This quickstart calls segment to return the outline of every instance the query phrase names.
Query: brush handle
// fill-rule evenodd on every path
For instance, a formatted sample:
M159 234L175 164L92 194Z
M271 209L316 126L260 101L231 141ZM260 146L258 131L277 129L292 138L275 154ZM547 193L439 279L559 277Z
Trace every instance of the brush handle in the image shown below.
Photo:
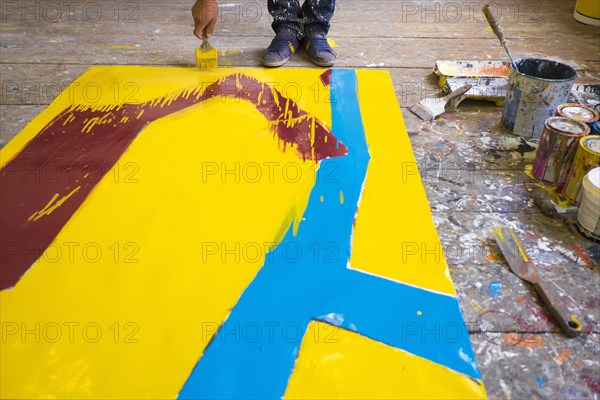
M472 85L468 84L467 84L460 87L444 97L443 98L443 102L446 103L451 100L459 97L463 95L468 91L471 89Z
M561 297L555 287L541 279L533 284L535 288L556 321L565 335L572 338L582 334L582 326L578 319L570 312L566 305L564 300L565 296Z
M499 40L500 41L508 56L514 69L518 72L518 69L510 52L507 46L507 43L499 20L492 9L491 10L490 5L485 5L482 10L483 13L488 23Z
M492 29L494 33L503 45L504 46L506 42L504 35L503 30L497 17L494 12L490 7L490 5L485 5L482 10L485 17L488 23Z

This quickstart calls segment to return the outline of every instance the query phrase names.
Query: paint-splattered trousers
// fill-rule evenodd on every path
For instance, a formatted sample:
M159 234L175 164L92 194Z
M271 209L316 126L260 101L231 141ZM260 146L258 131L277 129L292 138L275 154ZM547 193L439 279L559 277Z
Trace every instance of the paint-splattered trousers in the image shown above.
M301 37L312 32L327 33L330 26L330 20L333 15L335 7L335 0L305 0L301 6L299 0L268 0L268 9L273 19L272 27L275 32L282 28L286 28L296 32Z

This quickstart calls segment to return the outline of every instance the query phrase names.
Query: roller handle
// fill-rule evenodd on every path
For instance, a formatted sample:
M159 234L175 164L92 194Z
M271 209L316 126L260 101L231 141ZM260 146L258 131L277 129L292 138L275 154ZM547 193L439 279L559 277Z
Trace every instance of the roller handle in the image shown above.
M534 283L535 288L555 319L565 335L571 338L578 336L582 333L582 326L578 319L568 309L564 301L555 288L543 280Z

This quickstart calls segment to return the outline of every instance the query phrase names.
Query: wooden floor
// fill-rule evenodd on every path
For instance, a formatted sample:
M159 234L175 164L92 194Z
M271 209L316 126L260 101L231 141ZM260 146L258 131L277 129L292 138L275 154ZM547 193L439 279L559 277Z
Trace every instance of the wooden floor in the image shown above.
M537 184L526 172L535 155L535 148L502 131L498 124L501 110L490 103L470 101L430 124L419 121L406 107L437 92L431 72L436 60L504 60L505 55L479 11L485 3L446 1L383 1L339 0L330 35L338 45L339 68L382 68L391 72L445 252L490 398L600 399L600 269L600 247L578 235L570 223L546 217L533 204L531 193ZM114 64L193 66L196 40L192 35L191 1L72 2L60 1L3 1L0 28L0 67L2 94L0 109L1 146L12 138L65 87L91 65ZM565 61L579 69L579 82L600 83L600 29L576 23L572 17L575 0L495 1L514 55L551 57ZM532 289L510 273L491 237L491 229L501 223L517 229L542 273L575 302L586 333L575 340L562 336ZM223 66L259 66L259 56L272 37L266 1L223 1L214 43L221 51L220 59ZM304 54L298 54L289 67L312 67Z

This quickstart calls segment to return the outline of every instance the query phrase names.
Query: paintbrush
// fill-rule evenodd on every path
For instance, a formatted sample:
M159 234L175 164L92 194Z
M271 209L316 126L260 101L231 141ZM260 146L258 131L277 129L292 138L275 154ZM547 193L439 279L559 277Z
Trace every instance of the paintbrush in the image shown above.
M472 85L469 84L462 86L444 97L438 98L427 98L412 106L409 110L425 121L429 121L442 114L445 112L445 108L448 102L465 94L469 90L471 89Z
M218 58L217 49L210 44L206 35L204 35L204 38L200 47L196 49L196 64L197 68L204 69L214 69L218 68Z

